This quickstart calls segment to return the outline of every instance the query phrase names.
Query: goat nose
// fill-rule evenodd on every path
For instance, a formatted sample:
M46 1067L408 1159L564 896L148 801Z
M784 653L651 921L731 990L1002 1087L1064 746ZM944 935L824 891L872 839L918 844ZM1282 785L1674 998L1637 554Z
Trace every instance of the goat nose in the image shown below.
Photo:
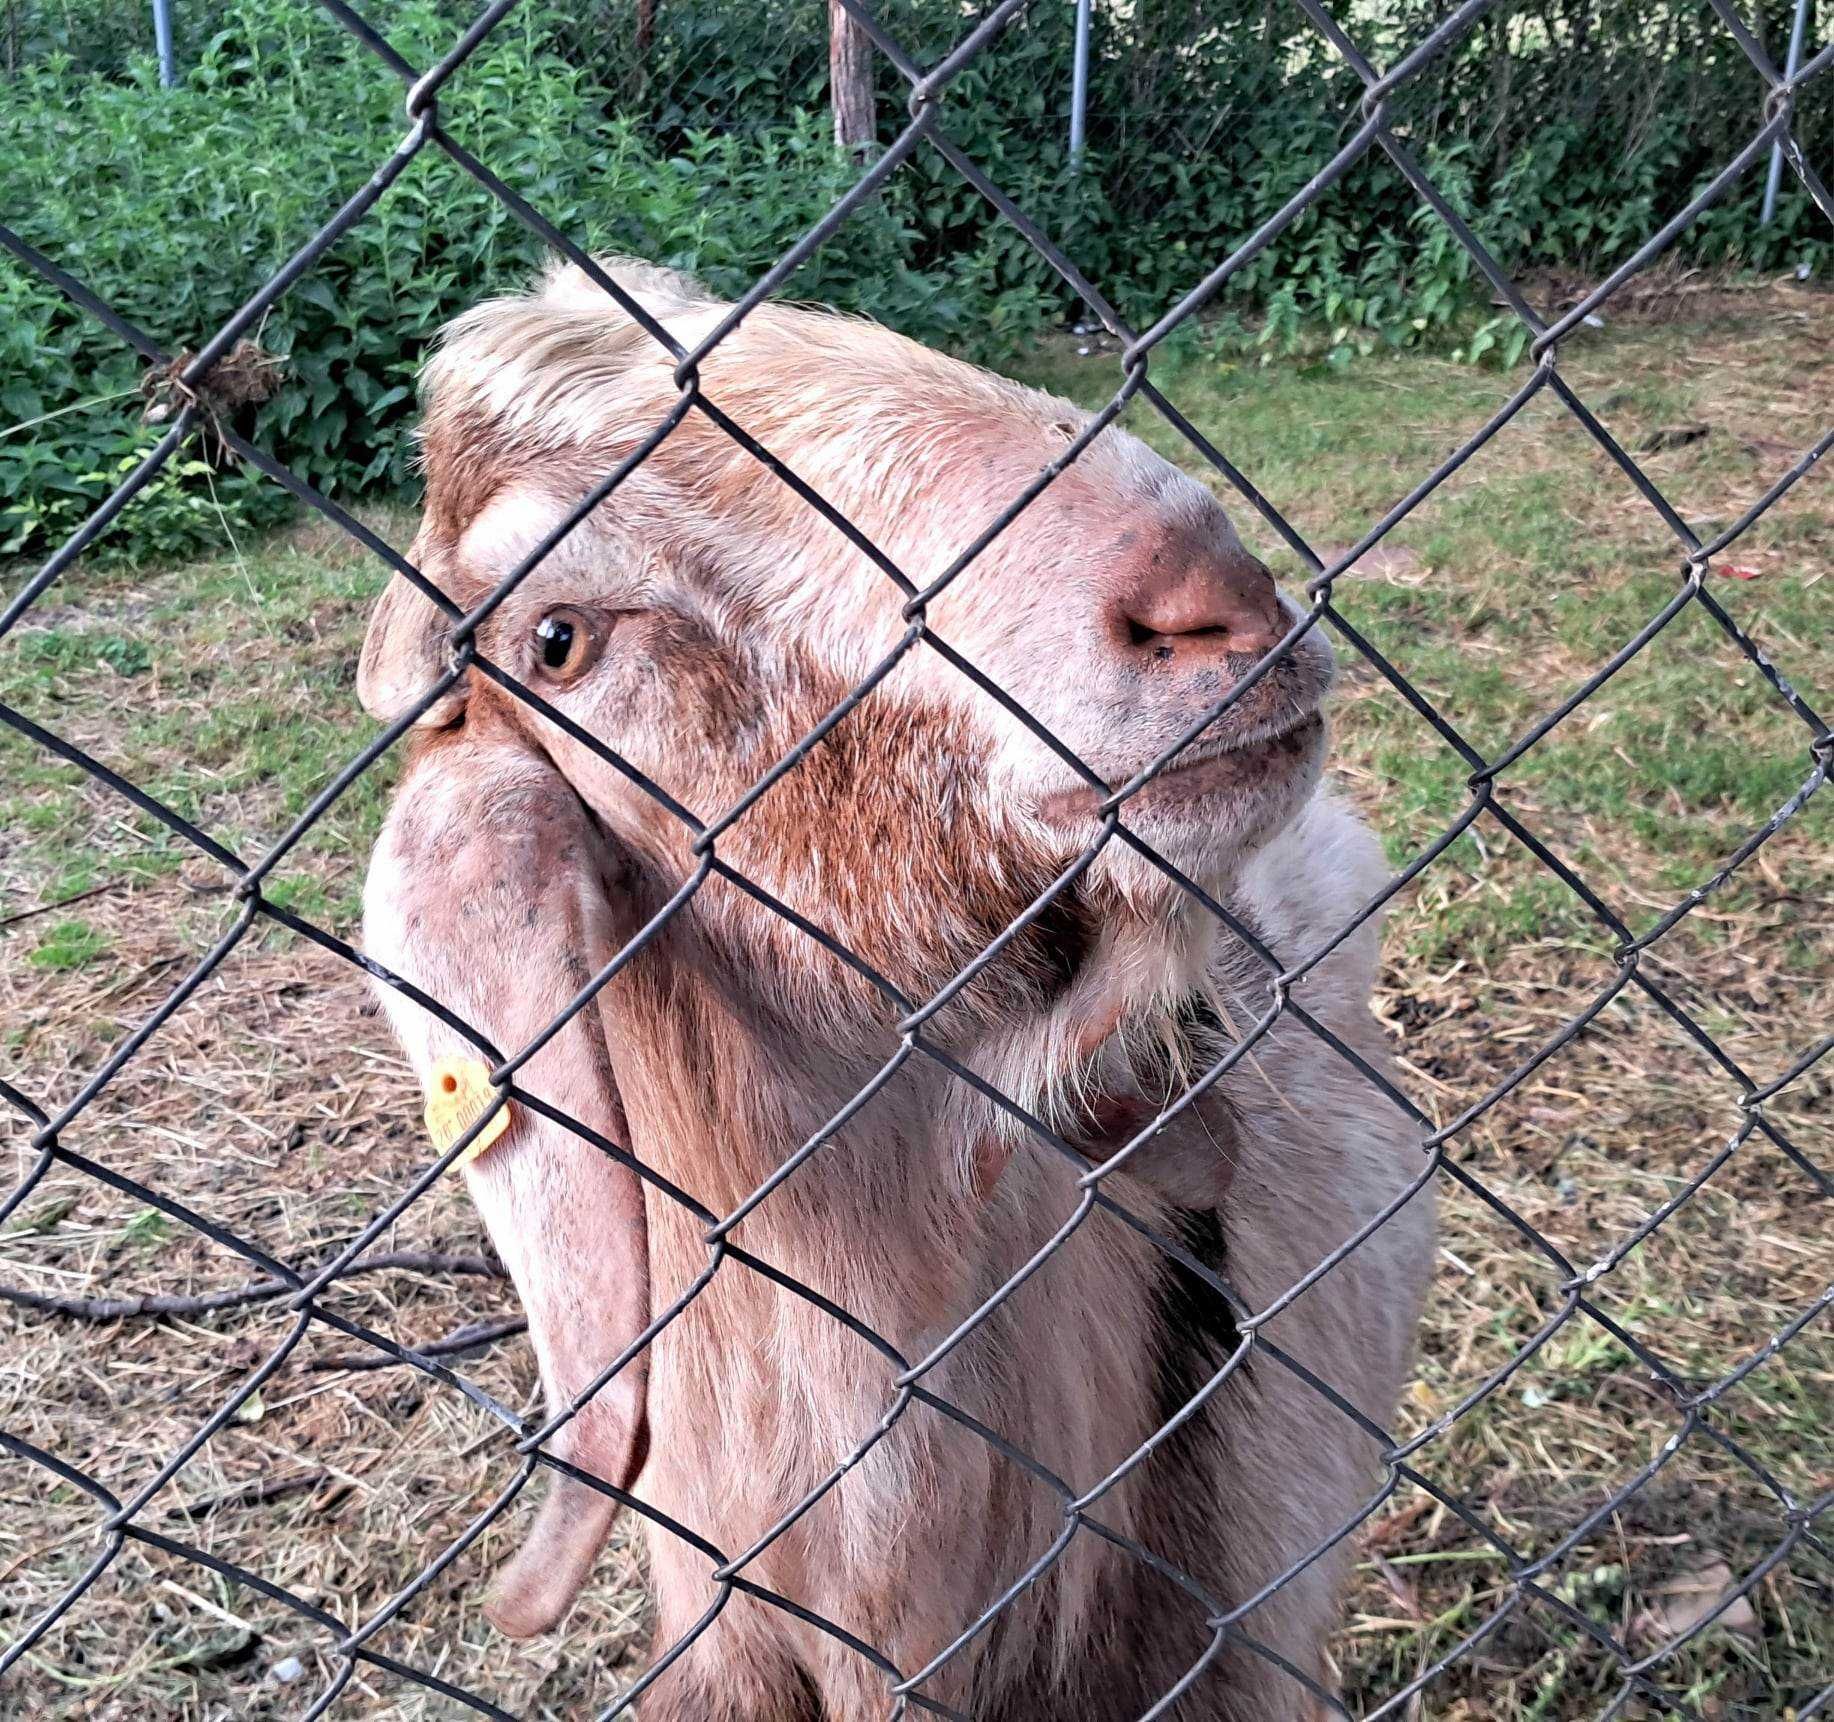
M1120 594L1113 629L1132 653L1157 661L1209 665L1227 656L1260 655L1272 649L1285 634L1283 611L1270 572L1245 551L1235 549L1166 567L1156 567Z

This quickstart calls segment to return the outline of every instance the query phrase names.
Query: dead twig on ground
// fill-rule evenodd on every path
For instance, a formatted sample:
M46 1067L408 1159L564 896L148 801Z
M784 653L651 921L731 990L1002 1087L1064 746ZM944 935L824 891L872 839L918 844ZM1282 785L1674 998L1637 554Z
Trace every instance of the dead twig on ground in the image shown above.
M436 1340L414 1348L421 1357L450 1356L477 1349L526 1331L526 1319L518 1317L468 1324ZM330 1357L308 1360L303 1367L315 1371L369 1371L403 1366L404 1360L385 1353L341 1353Z
M192 1316L269 1301L299 1289L289 1281L268 1277L229 1290L195 1295L150 1294L129 1298L94 1298L66 1297L0 1284L0 1301L72 1319L108 1321L154 1316ZM497 1278L506 1277L500 1264L488 1258L405 1251L362 1258L344 1271L343 1276L388 1269L436 1274L468 1274Z

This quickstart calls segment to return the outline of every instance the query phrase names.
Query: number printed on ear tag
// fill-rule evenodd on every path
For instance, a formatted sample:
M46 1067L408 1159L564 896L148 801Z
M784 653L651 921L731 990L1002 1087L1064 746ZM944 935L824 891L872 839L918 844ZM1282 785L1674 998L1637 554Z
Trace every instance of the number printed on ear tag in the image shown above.
M444 1154L497 1099L497 1091L489 1081L489 1066L475 1058L456 1054L442 1059L431 1070L427 1083L428 1097L424 1115L426 1126L437 1149ZM455 1162L461 1167L480 1155L501 1137L510 1123L510 1104L506 1101L492 1116Z

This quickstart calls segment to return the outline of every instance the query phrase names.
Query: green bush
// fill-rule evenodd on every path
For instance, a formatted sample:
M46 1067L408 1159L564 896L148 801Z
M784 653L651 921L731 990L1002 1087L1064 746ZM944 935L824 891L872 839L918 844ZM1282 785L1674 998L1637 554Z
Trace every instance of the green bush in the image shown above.
M368 176L406 131L401 88L366 51L310 12L236 0L177 90L160 90L143 64L125 82L75 76L61 55L25 71L0 109L0 200L24 235L173 353L202 343ZM845 192L857 171L831 149L823 116L805 111L754 137L696 135L663 154L630 119L607 118L578 71L512 19L441 101L441 123L569 234L592 248L646 256L696 272L716 288L739 292ZM543 246L489 193L429 145L377 206L274 307L255 331L262 347L285 358L281 388L252 415L252 434L310 484L341 498L400 488L411 479L414 379L427 342L445 320L486 293L523 282L544 258ZM0 439L0 553L41 554L55 545L154 439L141 421L140 359L27 270L0 270L0 404L16 422ZM872 204L798 277L795 289L946 340L966 325L975 307L911 265L913 239L899 204ZM220 538L219 509L244 517L273 491L239 479L192 460L133 503L102 549L164 553ZM451 39L451 24L433 7L405 6L394 15L394 40L423 63Z
M1135 0L1094 8L1087 163L1072 173L1065 152L1074 7L1032 4L946 90L941 123L1137 326L1148 324L1270 217L1356 130L1364 85L1295 6L1255 0ZM1479 22L1391 98L1388 118L1440 187L1512 273L1554 269L1595 277L1622 261L1747 143L1762 121L1763 83L1708 6L1650 7L1645 0L1522 0ZM1237 345L1323 343L1340 353L1429 340L1472 357L1508 357L1523 344L1500 318L1482 332L1492 297L1475 264L1384 157L1373 151L1224 289L1207 335ZM700 126L745 136L775 123L788 106L825 102L825 0L655 0L653 42L638 52L637 0L589 0L547 12L549 42L664 144ZM1001 331L1020 329L1034 303L1052 316L1071 302L1049 268L938 158L920 153L903 179L923 269L965 260ZM1832 236L1808 194L1788 175L1775 222L1760 229L1761 163L1686 231L1675 254L1689 263L1824 270ZM1376 65L1391 64L1446 17L1446 0L1362 0L1332 8ZM987 0L875 0L874 11L921 63L935 61L992 5ZM1794 128L1810 161L1834 151L1834 104L1804 92ZM1750 0L1740 11L1780 61L1795 0ZM880 142L905 122L908 86L880 60Z
M162 91L100 0L43 0L27 13L27 58L0 104L0 202L28 238L175 352L207 339L386 157L406 130L401 87L369 52L300 0L227 0L208 39L188 43L181 88ZM439 99L443 126L580 243L682 266L727 292L743 290L844 193L859 171L831 148L825 102L825 0L659 0L648 54L634 55L629 0L530 3L507 18ZM1147 326L1286 201L1354 130L1361 85L1299 17L1242 0L1143 0L1127 8L1098 8L1088 159L1072 165L1064 145L1070 6L1034 6L949 87L942 123L1136 326ZM1543 0L1549 11L1477 30L1399 98L1391 119L1446 194L1511 269L1606 270L1656 227L1756 129L1759 90L1750 68L1701 22L1626 0ZM258 340L286 360L279 391L239 425L315 486L346 499L410 484L415 375L427 342L446 317L537 268L543 247L489 194L430 146L381 200L262 320ZM1389 163L1372 154L1234 278L1183 343L1351 354L1429 340L1467 359L1514 363L1526 343L1466 254ZM788 288L985 359L1016 348L1076 305L1047 263L933 152L922 151L820 250ZM147 447L136 357L26 270L0 273L0 469L0 554L45 554ZM276 488L217 468L201 446L135 502L99 551L175 554L275 505ZM1758 168L1689 231L1682 254L1697 261L1822 268L1828 254L1806 194L1788 189L1773 227L1757 229ZM459 0L405 0L377 14L413 64L436 60L469 12ZM888 0L885 13L900 38L932 56L965 26L960 0ZM1357 14L1378 63L1431 26L1438 0L1385 0ZM905 111L898 80L882 65L881 137L888 142ZM1804 108L1809 153L1834 141L1827 112ZM1767 0L1760 22L1774 35L1786 7Z

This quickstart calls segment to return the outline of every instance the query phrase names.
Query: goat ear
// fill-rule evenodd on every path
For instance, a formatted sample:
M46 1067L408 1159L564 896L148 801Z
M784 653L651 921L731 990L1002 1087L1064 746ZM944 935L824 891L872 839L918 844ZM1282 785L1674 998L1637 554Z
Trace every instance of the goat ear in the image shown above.
M411 759L371 862L365 901L366 950L513 1057L558 1018L588 977L614 954L626 931L602 837L564 778L499 715L483 705L461 729L423 743ZM647 1243L642 1191L637 1176L578 1134L512 1099L508 1127L464 1167L468 1188L516 1285L527 1317L551 1417L570 1407L642 1332L649 1318ZM524 1638L556 1624L588 1577L617 1510L610 1496L557 1471L524 1546L501 1572L486 1612L502 1632ZM575 1014L515 1075L516 1086L622 1147L627 1133L603 1022L595 1000ZM568 1464L622 1489L631 1483L645 1456L645 1357L640 1353L590 1396L554 1437L550 1449ZM422 1084L437 1087L475 1046L397 990L382 988L384 1005Z
M380 722L392 722L427 691L448 666L445 650L448 620L408 579L398 574L391 578L371 617L360 655L356 688L364 709ZM443 728L457 721L468 696L463 678L439 696L416 721L417 728Z

